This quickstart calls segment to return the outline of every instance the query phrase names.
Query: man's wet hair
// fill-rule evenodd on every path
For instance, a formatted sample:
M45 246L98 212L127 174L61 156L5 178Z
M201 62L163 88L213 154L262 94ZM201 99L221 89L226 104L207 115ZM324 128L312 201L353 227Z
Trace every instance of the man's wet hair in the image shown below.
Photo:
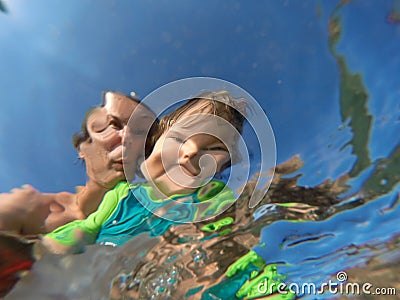
M72 141L73 146L75 147L78 152L81 144L82 143L90 139L89 130L88 132L87 123L89 118L95 111L99 110L102 106L94 106L96 107L91 107L85 114L81 124L81 131L73 134Z

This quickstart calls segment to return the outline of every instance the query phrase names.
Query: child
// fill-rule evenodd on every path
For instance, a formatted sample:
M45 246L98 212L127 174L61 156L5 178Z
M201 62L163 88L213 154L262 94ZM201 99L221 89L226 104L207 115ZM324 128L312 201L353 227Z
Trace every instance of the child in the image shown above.
M235 201L233 192L220 181L212 180L204 184L207 179L222 171L240 159L235 147L239 135L242 131L245 107L244 99L235 99L226 91L205 93L192 99L170 114L162 118L158 130L154 136L156 142L152 152L142 165L141 169L147 181L145 184L130 185L126 182L119 183L114 189L107 193L98 210L86 219L72 222L57 229L43 238L43 243L55 253L80 252L86 244L97 243L113 245L120 245L142 232L149 232L154 236L163 234L175 222L190 222L204 220L227 208Z

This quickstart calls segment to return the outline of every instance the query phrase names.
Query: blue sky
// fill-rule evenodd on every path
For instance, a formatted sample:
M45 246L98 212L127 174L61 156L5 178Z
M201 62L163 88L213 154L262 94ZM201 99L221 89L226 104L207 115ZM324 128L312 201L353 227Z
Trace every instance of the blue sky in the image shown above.
M274 131L277 145L277 158L279 163L298 153L306 160L304 184L316 184L329 177L333 178L349 170L354 159L347 148L340 153L339 148L352 136L349 130L340 131L339 82L337 65L328 50L328 17L337 2L333 1L195 1L100 1L88 0L52 1L4 0L10 13L0 15L0 45L1 57L0 80L1 101L0 120L0 192L28 182L43 191L73 190L74 185L83 184L85 179L83 166L73 164L77 154L70 143L72 134L78 130L85 111L100 102L101 91L111 89L127 93L133 90L142 98L160 86L175 80L195 76L217 77L239 85L254 97L266 112ZM393 1L356 1L342 11L344 34L337 50L344 54L352 72L362 72L370 95L369 108L375 116L371 142L373 159L387 155L399 141L399 108L397 99L399 95L400 33L399 25L387 24L386 17L393 5Z

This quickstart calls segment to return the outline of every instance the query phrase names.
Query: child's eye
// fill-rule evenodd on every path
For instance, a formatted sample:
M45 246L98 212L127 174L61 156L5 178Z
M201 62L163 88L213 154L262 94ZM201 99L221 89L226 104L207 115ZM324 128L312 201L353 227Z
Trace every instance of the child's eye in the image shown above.
M176 137L172 137L176 142L180 143L184 143L184 140L182 138L178 137L174 136Z
M219 146L215 146L217 147L209 147L204 149L204 150L213 151L228 151L225 147Z
M172 135L167 137L172 140L174 140L172 141L182 144L186 141L184 139L176 135Z

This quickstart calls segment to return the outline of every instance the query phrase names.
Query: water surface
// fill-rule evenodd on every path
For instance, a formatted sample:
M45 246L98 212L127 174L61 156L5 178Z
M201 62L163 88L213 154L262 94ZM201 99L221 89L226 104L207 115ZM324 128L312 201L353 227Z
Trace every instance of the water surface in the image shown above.
M75 154L69 144L72 133L77 130L85 109L100 102L100 90L114 89L126 92L134 90L142 97L161 85L179 79L194 76L216 77L236 83L253 95L267 114L275 133L279 166L269 192L257 207L248 209L246 194L222 217L231 217L236 221L217 232L204 232L199 224L177 225L155 240L142 236L120 249L92 246L85 254L60 258L46 255L35 265L31 274L23 278L8 298L50 299L54 297L68 299L122 297L172 299L211 297L225 299L217 292L228 286L232 291L235 283L224 275L229 265L253 248L269 263L278 263L278 272L286 275L285 283L314 283L318 286L336 278L338 272L345 271L349 282L369 282L376 287L400 287L398 275L399 251L399 143L400 123L399 86L400 52L399 1L269 1L245 4L239 1L212 2L144 1L105 1L100 4L93 1L3 1L8 10L0 15L1 74L2 108L0 112L1 173L0 190L5 191L28 182L43 191L71 190L84 181L83 169L73 165ZM327 293L317 298L347 296ZM305 298L314 299L316 295L299 294Z

